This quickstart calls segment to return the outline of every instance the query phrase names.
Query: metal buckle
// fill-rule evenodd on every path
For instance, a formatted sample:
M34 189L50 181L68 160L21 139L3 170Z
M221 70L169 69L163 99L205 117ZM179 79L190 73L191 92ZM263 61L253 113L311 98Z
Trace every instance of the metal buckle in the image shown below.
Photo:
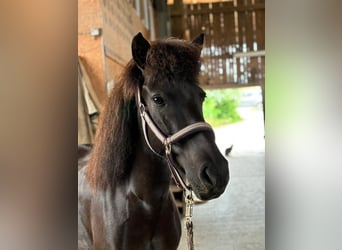
M186 221L191 221L191 220L193 213L193 206L194 202L192 194L192 191L187 189L184 191L185 203L186 207L185 208L185 217Z

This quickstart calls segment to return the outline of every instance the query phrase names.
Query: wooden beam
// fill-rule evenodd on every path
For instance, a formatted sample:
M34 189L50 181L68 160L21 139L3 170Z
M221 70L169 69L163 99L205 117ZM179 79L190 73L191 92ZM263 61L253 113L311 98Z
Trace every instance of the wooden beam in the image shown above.
M240 52L233 54L233 58L248 57L252 57L265 56L265 50L262 50L258 51L254 51L244 52Z
M214 89L218 89L235 88L241 88L246 87L259 86L261 87L265 84L261 83L256 83L240 84L232 82L227 82L229 83L219 84L200 84L200 86L204 89L212 90Z
M243 6L229 6L220 8L210 9L210 13L216 14L219 13L223 13L221 14L236 12L234 11L241 12L249 12L259 10L265 10L265 3L257 3L253 5L251 5L251 4ZM199 15L208 14L208 10L206 9L200 8L202 9L195 9L191 11L188 11L187 15ZM179 12L175 9L172 9L170 15L171 17L184 15L184 13Z

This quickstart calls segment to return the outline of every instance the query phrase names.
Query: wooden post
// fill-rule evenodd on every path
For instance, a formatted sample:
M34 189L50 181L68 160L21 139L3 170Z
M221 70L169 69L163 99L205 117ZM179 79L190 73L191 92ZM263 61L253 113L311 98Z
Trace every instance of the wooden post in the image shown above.
M172 19L171 28L171 34L173 37L182 38L183 40L184 36L185 26L184 13L184 9L183 0L174 0L174 4L172 5L170 5L170 14Z

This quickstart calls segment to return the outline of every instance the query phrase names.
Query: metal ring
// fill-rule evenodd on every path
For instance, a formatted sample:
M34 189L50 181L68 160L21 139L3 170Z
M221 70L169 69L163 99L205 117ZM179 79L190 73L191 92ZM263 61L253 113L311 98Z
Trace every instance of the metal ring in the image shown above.
M172 151L171 145L172 147L171 143L167 143L166 145L165 143L165 150L166 154L171 154L171 149Z
M144 114L146 109L144 105L145 104L140 103L139 108L140 114Z

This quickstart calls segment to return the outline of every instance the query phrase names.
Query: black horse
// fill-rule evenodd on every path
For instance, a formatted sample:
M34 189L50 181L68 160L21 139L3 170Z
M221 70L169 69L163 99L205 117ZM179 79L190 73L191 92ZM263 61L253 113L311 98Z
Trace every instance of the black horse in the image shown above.
M79 249L127 249L131 250L146 249L177 249L181 234L180 218L169 189L172 170L179 175L185 186L195 193L199 199L208 200L219 197L225 190L229 178L228 163L219 151L215 143L214 133L209 125L204 122L202 109L205 93L198 85L198 77L200 66L200 56L204 38L203 33L191 42L175 39L167 39L149 43L139 32L132 41L133 58L127 65L121 79L116 85L110 95L102 115L93 150L88 164L79 170L78 198L79 210L78 220L79 228L79 236L78 245Z

